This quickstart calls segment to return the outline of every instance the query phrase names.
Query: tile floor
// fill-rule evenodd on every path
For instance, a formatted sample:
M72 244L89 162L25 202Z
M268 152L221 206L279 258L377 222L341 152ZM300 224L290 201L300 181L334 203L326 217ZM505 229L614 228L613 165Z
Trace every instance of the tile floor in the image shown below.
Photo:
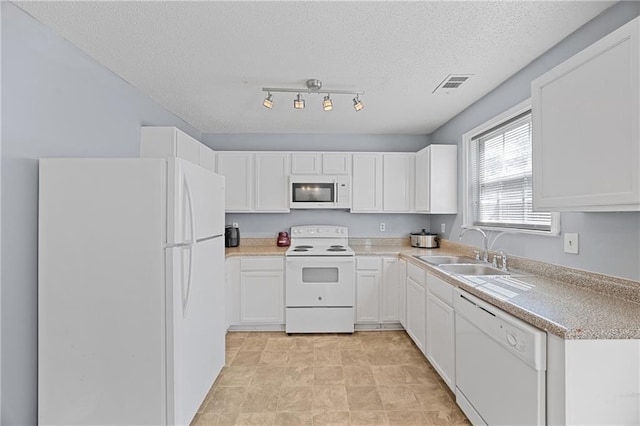
M386 331L381 332L357 332L352 335L334 334L288 336L284 333L271 332L227 333L227 363L211 389L191 425L452 425L466 425L470 424L455 402L455 397L404 331Z

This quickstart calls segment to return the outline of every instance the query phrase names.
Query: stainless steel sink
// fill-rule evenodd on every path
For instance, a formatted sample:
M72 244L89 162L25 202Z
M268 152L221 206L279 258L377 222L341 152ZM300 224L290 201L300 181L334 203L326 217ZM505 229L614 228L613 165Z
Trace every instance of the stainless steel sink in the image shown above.
M495 275L510 275L510 272L506 272L499 269L494 268L490 266L482 264L442 264L437 266L444 271L456 274L463 275L472 276Z
M413 256L423 261L433 265L456 264L469 264L478 263L480 262L470 257L462 256L440 255L423 255L421 256L415 255Z

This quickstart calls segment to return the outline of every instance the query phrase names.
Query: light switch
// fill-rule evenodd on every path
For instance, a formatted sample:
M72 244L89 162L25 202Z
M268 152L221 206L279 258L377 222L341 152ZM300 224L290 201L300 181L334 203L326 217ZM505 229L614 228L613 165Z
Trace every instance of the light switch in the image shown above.
M579 254L579 237L578 233L564 233L564 252L571 254Z

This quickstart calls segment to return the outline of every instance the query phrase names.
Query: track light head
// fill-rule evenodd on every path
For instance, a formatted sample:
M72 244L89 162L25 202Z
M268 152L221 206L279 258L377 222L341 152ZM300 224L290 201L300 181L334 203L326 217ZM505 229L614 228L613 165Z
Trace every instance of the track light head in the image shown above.
M299 92L297 96L294 100L294 108L297 109L304 109L305 107L305 101L301 96Z
M357 94L356 96L353 100L353 106L356 111L359 111L363 109L364 107L363 103L359 100L359 96Z
M326 111L331 111L333 107L332 102L328 93L327 96L324 97L323 104L323 110Z
M270 93L268 93L268 96L264 99L263 104L263 106L269 109L271 109L273 106L273 95Z

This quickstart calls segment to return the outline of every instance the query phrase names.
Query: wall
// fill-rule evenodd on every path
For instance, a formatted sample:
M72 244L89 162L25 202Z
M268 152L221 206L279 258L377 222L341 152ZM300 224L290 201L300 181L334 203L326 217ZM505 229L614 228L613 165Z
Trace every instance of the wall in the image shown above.
M37 420L37 200L38 158L52 156L92 156L125 157L138 155L141 125L175 125L195 137L200 137L199 132L157 104L140 94L137 90L39 23L9 2L2 2L2 100L1 231L2 235L1 304L1 382L2 410L0 423L4 425L34 425Z
M226 224L239 223L242 237L275 237L279 231L289 230L291 226L299 225L318 224L340 225L349 227L349 235L353 237L408 237L409 233L429 228L429 216L417 214L353 214L343 211L298 210L287 214L226 214ZM416 152L429 144L429 137L425 135L372 135L360 134L352 135L330 134L223 134L205 133L202 140L215 150L236 150L313 151L368 151L391 152L395 151ZM386 232L379 232L380 223L385 223Z
M563 253L563 236L556 237L521 235L505 235L496 242L496 248L504 248L509 253L547 262L636 280L640 280L640 213L636 212L620 213L562 213L561 218L562 232L579 232L580 254L576 255ZM640 2L619 2L572 34L478 101L431 134L431 143L457 143L460 148L463 134L531 96L530 85L532 80L588 46L640 14ZM447 238L457 240L462 222L462 214L455 216L431 216L431 229L439 229L441 223L447 223ZM476 232L470 232L464 235L464 242L481 247L481 240ZM462 159L460 155L459 162L459 205L462 206L462 190L464 186L461 179Z

